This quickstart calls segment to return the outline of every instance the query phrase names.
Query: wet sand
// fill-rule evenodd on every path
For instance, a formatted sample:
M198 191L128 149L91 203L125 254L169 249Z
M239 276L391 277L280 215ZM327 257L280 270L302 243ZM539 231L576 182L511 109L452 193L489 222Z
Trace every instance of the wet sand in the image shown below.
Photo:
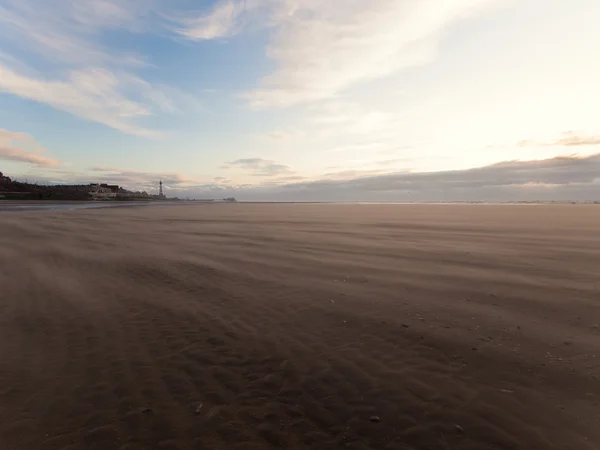
M600 308L600 207L592 205L492 206L475 205L257 205L234 204L66 211L0 213L0 450L93 449L416 449L598 449L600 444Z

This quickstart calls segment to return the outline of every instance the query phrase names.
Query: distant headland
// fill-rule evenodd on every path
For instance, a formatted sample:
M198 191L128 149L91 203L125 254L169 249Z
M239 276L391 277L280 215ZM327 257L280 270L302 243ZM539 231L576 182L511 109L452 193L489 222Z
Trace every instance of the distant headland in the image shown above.
M163 190L162 180L159 184L159 194L150 194L145 191L131 191L120 186L103 183L75 184L71 185L44 185L14 180L0 172L0 200L22 200L82 201L180 201L178 197L167 197ZM227 202L238 202L234 197L220 199L186 199L186 201L193 201L212 202L216 201Z

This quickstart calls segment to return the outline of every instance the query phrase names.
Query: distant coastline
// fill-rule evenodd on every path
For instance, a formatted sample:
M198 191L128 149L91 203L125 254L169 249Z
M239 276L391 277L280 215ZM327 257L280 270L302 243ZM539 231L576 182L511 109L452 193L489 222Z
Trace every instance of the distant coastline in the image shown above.
M131 191L117 185L111 185L104 183L99 183L64 185L42 185L35 183L24 182L13 180L0 172L0 201L41 201L45 202L52 201L83 202L93 201L98 202L162 202L166 201L175 202L183 201L202 202L238 202L234 197L219 199L180 199L176 197L168 197L162 193L162 181L160 194L150 194L145 191Z
M44 185L13 180L0 172L0 202L7 203L11 201L22 202L115 202L142 203L147 202L216 203L238 203L237 199L233 197L219 199L201 198L200 199L171 197L159 194L149 194L144 191L132 191L116 185L100 184L96 183L73 185ZM261 201L242 201L251 204L319 204L354 205L358 204L373 205L413 205L417 204L430 205L449 205L454 204L477 205L531 205L554 204L600 204L600 200L541 200L475 201L461 200L445 201L434 200L426 201L328 201L324 200L302 201Z

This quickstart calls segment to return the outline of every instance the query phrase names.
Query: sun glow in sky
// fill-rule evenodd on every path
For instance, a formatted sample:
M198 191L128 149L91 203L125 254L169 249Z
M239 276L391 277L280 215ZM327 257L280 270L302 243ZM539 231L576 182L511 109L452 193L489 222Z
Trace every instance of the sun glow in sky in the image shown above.
M264 200L369 199L475 199L486 193L491 200L524 196L589 197L600 190L600 58L600 3L596 0L243 0L208 1L176 0L0 0L0 170L11 177L46 182L113 182L132 189L154 190L161 178L169 192L180 196L229 195ZM447 184L454 178L480 183ZM559 186L548 192L542 185Z

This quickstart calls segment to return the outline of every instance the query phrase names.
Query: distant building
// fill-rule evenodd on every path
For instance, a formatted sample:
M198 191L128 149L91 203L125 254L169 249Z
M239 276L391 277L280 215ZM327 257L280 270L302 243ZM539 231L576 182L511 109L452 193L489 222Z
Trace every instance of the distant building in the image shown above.
M118 185L114 185L102 184L100 186L103 188L108 189L112 192L116 194L119 192L119 187Z
M92 199L96 200L116 198L119 188L119 187L114 185L100 184L91 184L89 193Z

